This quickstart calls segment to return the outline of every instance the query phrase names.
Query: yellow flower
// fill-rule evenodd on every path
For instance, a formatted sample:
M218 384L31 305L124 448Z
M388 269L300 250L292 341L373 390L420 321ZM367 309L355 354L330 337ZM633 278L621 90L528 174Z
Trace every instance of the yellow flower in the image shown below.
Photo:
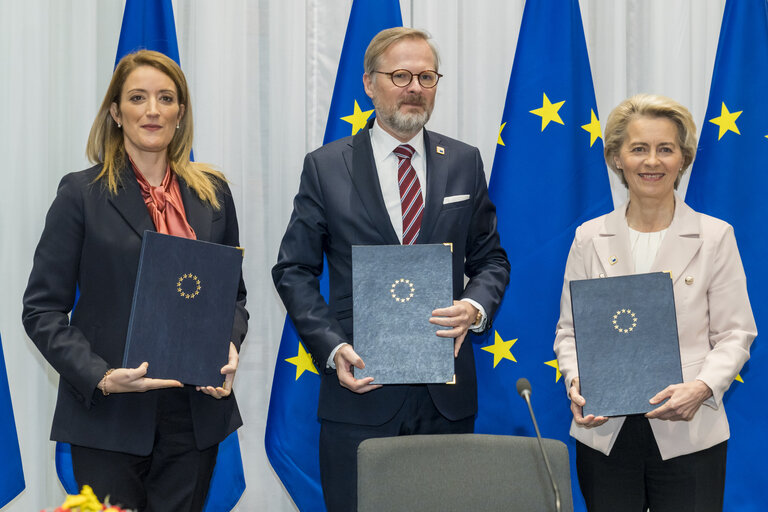
M98 499L90 486L84 485L79 495L68 495L62 507L65 510L71 510L75 509L81 512L98 512L103 510L103 506Z

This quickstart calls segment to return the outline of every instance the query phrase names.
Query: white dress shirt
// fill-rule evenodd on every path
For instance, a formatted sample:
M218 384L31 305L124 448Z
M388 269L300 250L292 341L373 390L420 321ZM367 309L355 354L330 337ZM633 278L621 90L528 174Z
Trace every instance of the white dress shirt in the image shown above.
M403 235L401 200L398 179L399 158L392 152L400 145L407 144L416 149L411 162L419 181L423 201L426 205L426 163L423 132L421 129L408 143L402 143L384 130L375 122L370 130L370 135L374 158L382 194L392 225L401 243Z

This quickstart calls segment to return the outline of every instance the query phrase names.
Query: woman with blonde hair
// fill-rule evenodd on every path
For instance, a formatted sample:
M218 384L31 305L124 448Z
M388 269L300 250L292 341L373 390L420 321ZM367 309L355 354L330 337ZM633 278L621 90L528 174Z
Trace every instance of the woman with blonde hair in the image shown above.
M584 223L577 229L566 265L560 315L554 347L574 414L570 434L577 439L577 469L580 487L590 512L637 511L722 511L729 430L722 397L748 358L750 346L757 333L747 292L746 280L732 227L723 221L693 211L674 191L694 159L696 148L695 126L690 112L672 99L641 93L624 101L611 112L605 128L605 160L629 190L629 201L612 212ZM571 280L616 276L670 270L673 283L683 381L660 390L649 402L657 407L647 414L607 418L581 414L586 401L580 390L569 288Z
M202 510L216 458L218 443L242 424L232 389L239 349L247 331L246 292L241 278L238 294L228 362L221 370L224 382L221 387L194 388L173 380L146 378L147 363L135 368L121 368L143 233L147 230L234 246L238 245L238 225L231 193L221 173L189 159L194 129L187 81L178 65L163 54L144 50L127 55L118 63L88 139L87 154L94 167L64 176L47 216L24 297L23 322L28 335L61 377L50 439L71 444L74 474L79 485L89 484L102 500L109 494L111 502L141 510ZM80 295L75 309L76 288Z

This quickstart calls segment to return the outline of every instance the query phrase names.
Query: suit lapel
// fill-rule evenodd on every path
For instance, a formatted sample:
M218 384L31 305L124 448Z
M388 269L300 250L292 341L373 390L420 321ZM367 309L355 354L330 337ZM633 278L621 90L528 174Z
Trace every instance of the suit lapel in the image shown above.
M371 123L367 127L360 131L353 137L351 151L348 149L343 152L343 157L351 176L352 182L360 197L369 217L386 244L397 245L399 241L386 208L382 194L369 134Z
M136 233L142 238L145 231L155 231L155 227L152 221L143 198L138 184L129 165L123 169L123 180L119 183L117 194L108 194L108 201L117 209L120 214Z
M700 237L700 227L697 214L680 199L675 197L676 203L674 217L664 238L656 258L650 271L671 271L673 282L677 282L685 269L700 249L703 242Z
M198 240L209 241L211 237L212 209L200 199L194 191L189 187L185 181L179 178L179 184L187 221L193 229Z
M630 252L629 233L625 218L626 204L607 215L601 232L592 240L606 277L620 276L634 273L634 263Z
M429 243L439 214L441 209L447 183L447 169L450 155L446 155L446 150L438 155L437 146L441 140L438 134L424 130L424 142L426 165L426 200L419 237L416 243Z

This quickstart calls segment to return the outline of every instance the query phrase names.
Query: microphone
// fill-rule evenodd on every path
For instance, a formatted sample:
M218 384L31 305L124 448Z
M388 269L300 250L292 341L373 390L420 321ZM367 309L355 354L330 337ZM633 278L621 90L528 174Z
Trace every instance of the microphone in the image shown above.
M535 430L540 450L543 457L550 480L555 496L556 512L561 512L561 506L560 493L557 485L546 453L543 447L542 439L532 407L530 398L531 392L531 383L525 378L519 378L516 384L518 394L526 401Z

